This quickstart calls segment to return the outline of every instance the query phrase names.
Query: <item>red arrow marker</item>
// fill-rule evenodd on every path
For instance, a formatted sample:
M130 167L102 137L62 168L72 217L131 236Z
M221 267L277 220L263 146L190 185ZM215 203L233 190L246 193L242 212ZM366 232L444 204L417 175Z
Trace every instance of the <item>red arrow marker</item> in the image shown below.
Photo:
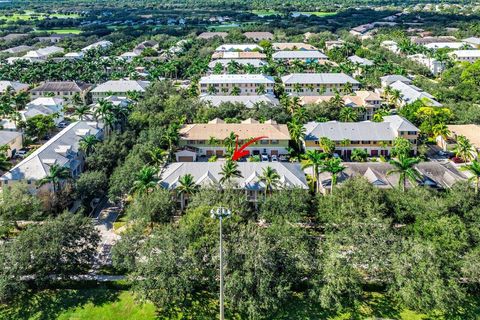
M236 144L234 152L232 156L232 160L235 161L239 160L241 158L249 155L249 151L245 150L248 146L262 139L267 138L266 136L257 137L252 139L248 141L239 148L238 147L238 134L236 137Z

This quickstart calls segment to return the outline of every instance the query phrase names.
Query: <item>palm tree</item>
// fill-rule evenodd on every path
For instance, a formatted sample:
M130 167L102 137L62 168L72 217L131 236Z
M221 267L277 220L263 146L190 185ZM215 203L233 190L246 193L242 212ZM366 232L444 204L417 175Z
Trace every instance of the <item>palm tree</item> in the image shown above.
M143 193L149 192L155 188L156 188L158 179L157 174L158 170L151 166L145 166L136 174L136 179L133 183L133 186L130 193L142 194Z
M180 129L178 125L174 124L171 124L164 133L162 137L162 139L168 146L168 154L169 160L171 159L173 152L175 144L177 143L180 137L179 129Z
M399 90L395 89L393 89L390 94L389 99L389 103L394 106L398 106L397 105L401 97L401 92Z
M345 107L341 109L339 116L340 121L345 122L353 122L357 121L358 117L358 115L356 111L351 107Z
M91 114L91 110L89 106L85 105L80 105L76 107L75 106L74 115L77 116L80 120L84 120L85 116L89 115Z
M456 146L454 150L456 157L461 158L464 162L468 162L476 157L476 152L474 147L468 139L464 136L461 135L457 137Z
M232 156L235 149L237 138L236 134L234 132L230 132L230 134L223 140L223 144L226 150L226 152L229 157Z
M95 149L95 145L101 141L94 135L90 135L92 134L88 135L87 135L82 138L79 143L79 148L83 151L84 151L86 156L89 156L94 149Z
M440 123L433 126L432 130L434 137L441 137L445 140L447 140L448 136L450 136L451 132L450 131L445 123Z
M292 140L295 144L297 148L297 151L300 151L302 148L302 142L305 136L306 129L305 129L304 125L295 118L293 118L292 121L287 124L288 129Z
M186 175L181 176L178 181L179 184L176 189L179 194L180 194L181 198L181 208L183 211L185 204L185 203L188 199L190 195L191 195L197 191L199 187L195 182L195 181L194 177L190 174L186 174Z
M338 158L331 158L327 160L326 160L323 165L320 169L320 172L329 172L331 175L331 194L333 194L334 186L336 185L337 181L338 174L345 170L347 168L342 165L341 164L341 160Z
M149 156L151 164L158 169L163 166L166 162L168 157L168 151L161 149L163 148L156 147L147 152Z
M420 159L415 157L408 157L404 155L400 155L397 159L392 159L388 162L395 167L388 171L386 175L390 175L395 173L399 173L399 187L401 187L403 192L404 190L405 192L407 179L414 183L421 179L421 174L413 167L420 162Z
M319 192L319 181L318 177L320 168L323 164L324 159L327 157L327 154L319 151L317 150L307 150L303 156L303 157L306 161L302 164L302 169L312 167L313 172L312 179L312 180L315 185L316 192Z
M479 193L480 175L480 162L477 160L473 160L471 163L466 165L460 168L462 169L459 170L471 172L472 176L469 180L474 182L475 189L475 193L478 194Z
M239 96L241 92L240 88L236 86L234 86L231 91L231 95L234 96Z
M270 194L271 194L273 190L279 187L280 183L280 176L276 170L269 166L268 166L262 170L262 174L259 178L261 182L265 183L265 195Z
M60 183L63 180L68 179L71 177L70 170L69 168L61 166L57 164L53 164L50 168L47 176L38 181L38 186L42 186L46 184L51 183L53 188L53 193L55 193L59 189Z
M0 171L8 171L10 169L11 165L10 160L9 162L5 154L0 154Z
M238 169L238 164L235 162L231 160L227 160L223 166L222 165L222 170L219 174L223 177L219 180L221 184L232 181L230 180L234 178L239 178L243 177L241 173Z
M335 149L335 142L326 137L321 137L319 141L319 145L320 147L326 154L331 155L334 153Z
M353 161L360 162L364 162L366 161L368 156L367 152L363 149L354 149L352 152L351 156L351 160Z
M266 88L264 84L260 84L256 89L256 93L259 95L262 95L266 93Z

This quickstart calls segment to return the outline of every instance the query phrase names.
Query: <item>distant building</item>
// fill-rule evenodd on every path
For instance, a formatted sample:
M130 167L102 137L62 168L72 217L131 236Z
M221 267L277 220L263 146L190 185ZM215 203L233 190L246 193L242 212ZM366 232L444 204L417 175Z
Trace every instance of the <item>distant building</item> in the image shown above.
M35 193L41 191L53 192L53 187L50 183L40 187L36 183L49 174L50 167L55 164L69 169L72 177L78 177L84 169L85 156L79 147L81 139L88 135L93 135L101 139L103 135L103 131L96 122L90 122L80 121L71 124L40 147L2 176L0 178L0 189L11 186L13 184L22 181L28 184L31 192Z
M480 125L474 124L466 124L462 125L448 125L448 130L449 128L450 134L447 140L444 140L443 137L437 137L437 144L445 150L449 149L448 146L454 146L459 136L463 136L467 138L473 146L477 152L480 152Z
M27 104L25 110L19 112L22 116L22 120L26 121L31 118L38 115L48 116L52 116L55 124L59 124L60 122L64 120L64 116L63 109L65 100L61 98L49 97L40 97Z
M17 46L0 51L3 53L10 54L18 54L30 51L35 48L25 45L19 45L21 46Z
M462 40L462 42L468 43L476 48L480 48L480 38L478 37L470 37Z
M55 97L62 98L68 100L72 99L75 95L79 95L80 98L84 101L88 101L87 95L92 86L83 82L77 81L47 81L29 91L33 99L40 97L50 96L52 95Z
M272 49L276 51L318 51L318 49L314 46L307 43L297 42L299 43L292 43L288 42L286 43L282 43L274 42L276 43L272 43Z
M80 50L84 52L85 52L96 49L105 49L110 47L114 44L112 42L104 40L102 40L87 46Z
M351 63L357 64L361 66L373 66L374 64L375 63L371 60L364 58L359 57L359 56L354 55L347 58Z
M199 82L200 94L221 95L233 95L234 91L238 90L237 95L250 95L273 94L273 91L275 82L272 77L259 74L224 74L220 75L213 75L202 77Z
M304 145L307 150L312 149L321 150L320 142L321 138L325 137L335 142L336 146L335 151L339 156L349 159L354 149L364 149L371 157L382 156L389 156L391 151L393 142L398 136L407 139L411 142L414 153L417 153L417 142L420 130L407 120L397 115L392 116L384 116L384 122L372 122L368 121L360 122L339 122L335 121L321 122L310 122L305 125L305 140Z
M5 92L8 88L12 88L15 92L27 91L29 89L29 85L27 84L22 83L14 81L0 81L0 93L1 93Z
M428 68L433 75L436 75L440 73L445 69L446 65L444 62L439 61L434 58L429 57L423 54L417 54L413 55L409 55L408 58Z
M463 62L470 62L472 63L480 59L480 50L455 50L448 53L450 57L456 61Z
M259 59L263 60L267 58L266 54L257 51L241 52L233 52L230 51L226 52L214 52L212 55L212 60L219 59Z
M410 84L414 83L410 79L405 77L406 76L398 75L388 75L386 76L380 77L381 83L382 88L384 88L391 85L393 83L397 81L398 81L402 82L406 84Z
M272 59L276 61L283 61L289 63L293 62L293 61L297 60L301 61L305 63L311 63L320 61L324 61L329 60L327 56L319 51L315 51L278 51L272 54Z
M201 39L211 39L215 37L219 37L223 39L229 34L226 32L204 32L200 34L197 37Z
M265 40L269 40L270 41L274 39L274 35L272 33L268 32L244 32L243 34L247 39L257 41Z
M116 96L127 97L130 92L137 92L141 94L145 93L146 90L150 84L150 81L130 80L111 80L99 85L91 91L92 99L94 103L101 99L104 99L112 95Z
M8 158L13 157L16 153L16 152L22 148L23 144L23 136L21 132L12 131L0 130L0 147L6 145L8 146L7 155Z
M220 46L215 49L216 52L246 52L257 51L262 52L263 48L256 44L225 44Z
M396 54L399 54L400 52L400 50L398 46L398 43L394 41L388 40L381 42L380 46Z
M216 107L220 106L222 103L226 103L243 104L247 108L253 108L257 104L263 103L265 104L274 106L279 104L278 99L274 96L270 94L265 94L263 95L247 95L249 96L244 95L240 96L210 95L201 95L199 100L209 103L211 106Z
M296 73L284 76L281 79L287 94L300 96L305 95L332 95L336 92L342 93L348 84L350 84L352 90L358 90L360 83L353 78L343 73Z
M219 59L217 60L212 60L209 64L209 70L213 70L217 64L223 65L222 66L222 70L223 72L227 72L229 65L233 63L237 64L242 67L248 66L249 65L254 67L257 68L267 65L267 63L265 60L257 59Z
M442 106L442 104L435 100L435 99L432 95L413 85L405 83L400 81L395 82L390 84L390 87L394 90L400 91L400 102L402 106L413 103L418 100L422 101L427 104L433 106Z
M325 47L327 51L331 50L335 48L341 47L345 45L345 41L341 40L331 40L329 41L325 41Z

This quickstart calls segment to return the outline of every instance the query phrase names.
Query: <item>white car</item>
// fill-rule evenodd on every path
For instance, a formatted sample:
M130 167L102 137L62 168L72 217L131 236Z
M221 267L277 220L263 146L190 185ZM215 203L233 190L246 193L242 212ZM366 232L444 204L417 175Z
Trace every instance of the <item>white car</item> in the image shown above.
M269 160L268 155L264 154L262 154L261 157L261 162L269 162Z
M274 162L278 162L278 158L277 155L272 155L271 157L271 161Z

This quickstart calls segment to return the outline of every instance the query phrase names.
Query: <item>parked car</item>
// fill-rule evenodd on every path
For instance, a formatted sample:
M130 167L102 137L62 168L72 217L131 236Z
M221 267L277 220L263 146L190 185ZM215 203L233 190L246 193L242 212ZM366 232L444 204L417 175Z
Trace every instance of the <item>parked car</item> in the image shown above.
M30 150L29 148L23 148L19 150L18 150L15 155L15 158L19 158L24 159L27 155Z
M271 157L271 161L274 162L278 162L278 158L277 155L272 155Z
M267 154L262 154L261 157L261 162L269 162L269 158Z
M288 162L289 159L287 155L280 155L279 158L280 161L283 162Z
M57 127L62 129L67 127L69 124L70 123L66 121L62 121L58 123Z

